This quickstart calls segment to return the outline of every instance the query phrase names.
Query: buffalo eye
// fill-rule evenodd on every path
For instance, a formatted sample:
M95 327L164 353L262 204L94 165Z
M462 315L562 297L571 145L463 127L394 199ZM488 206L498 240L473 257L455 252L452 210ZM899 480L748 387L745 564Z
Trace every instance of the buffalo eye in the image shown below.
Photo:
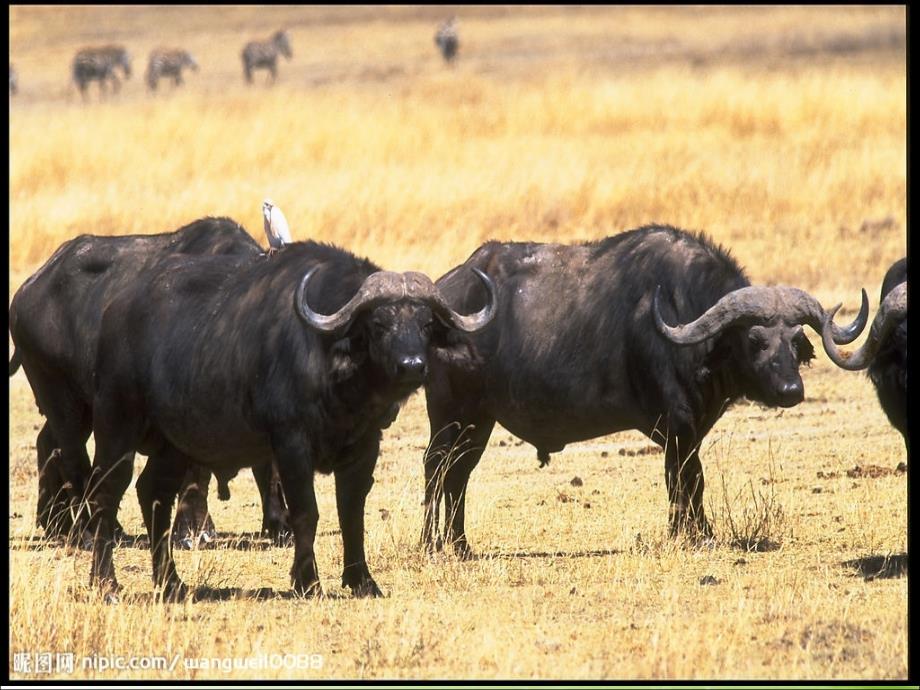
M375 336L382 336L386 334L389 330L389 325L384 321L374 319L371 324L372 331Z
M750 328L748 335L748 342L753 351L762 351L767 349L768 345L768 340L766 336L758 327Z
M434 327L434 320L429 321L422 326L422 331L426 337L432 334Z

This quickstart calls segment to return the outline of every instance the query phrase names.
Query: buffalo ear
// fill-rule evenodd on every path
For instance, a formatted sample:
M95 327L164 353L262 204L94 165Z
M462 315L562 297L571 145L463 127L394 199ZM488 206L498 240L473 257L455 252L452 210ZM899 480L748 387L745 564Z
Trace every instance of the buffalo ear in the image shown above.
M470 339L452 329L432 339L433 353L436 358L448 365L467 371L472 371L481 365L483 360Z
M333 343L330 351L331 369L330 373L334 382L338 382L348 379L356 372L366 357L366 348L360 346L361 342L354 342L362 339L353 337L345 337Z
M794 342L797 359L800 365L810 366L811 361L815 358L815 353L814 348L807 337L804 334L797 338Z

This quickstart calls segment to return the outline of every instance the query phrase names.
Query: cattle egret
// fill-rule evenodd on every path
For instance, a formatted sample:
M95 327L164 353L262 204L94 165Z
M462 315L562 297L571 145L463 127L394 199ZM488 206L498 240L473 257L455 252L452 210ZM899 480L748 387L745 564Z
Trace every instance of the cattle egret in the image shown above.
M270 199L265 199L262 206L264 225L264 229L270 245L268 253L270 255L279 250L286 244L290 244L292 241L288 224L285 217L281 211Z

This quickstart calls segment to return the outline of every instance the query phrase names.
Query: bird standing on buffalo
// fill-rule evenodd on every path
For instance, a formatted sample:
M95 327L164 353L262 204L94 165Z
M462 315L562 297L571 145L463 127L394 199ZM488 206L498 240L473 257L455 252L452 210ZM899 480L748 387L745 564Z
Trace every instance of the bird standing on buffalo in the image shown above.
M265 232L270 246L267 254L270 256L292 242L291 235L287 221L280 208L275 205L271 199L265 199L262 206L263 222Z
M597 241L574 245L488 242L436 282L437 286L455 308L466 311L482 307L487 296L468 276L472 267L488 272L497 287L500 318L478 333L461 336L478 355L476 363L434 360L426 389L431 438L425 457L425 520L421 541L431 549L448 542L463 556L470 553L464 526L468 479L481 456L496 421L513 434L535 446L542 465L568 444L634 428L664 448L670 531L706 537L712 533L703 508L703 474L698 447L729 404L743 397L771 406L791 407L802 401L805 393L798 367L812 359L814 351L801 326L819 330L827 313L809 293L791 287L753 287L731 255L706 238L667 226L649 226ZM863 291L863 306L855 323L833 331L836 342L851 342L865 325L869 307ZM444 503L444 543L438 529L442 499Z
M428 277L419 273L392 273L336 247L301 241L287 246L272 262L217 256L168 259L138 276L104 311L97 352L93 413L96 448L91 496L94 545L91 579L106 589L117 588L112 553L114 513L132 477L133 452L159 451L149 459L137 492L153 555L153 582L169 597L180 598L187 592L177 573L165 538L176 493L187 467L194 461L222 475L276 461L296 545L291 576L296 591L306 594L322 593L313 549L319 516L313 474L334 473L337 509L344 548L342 583L359 596L378 596L382 593L369 572L364 553L364 509L379 451L382 430L394 420L400 404L423 383L432 360L470 357L467 345L453 341L456 332L473 332L487 325L496 313L492 299L473 315L454 312ZM495 290L486 274L473 271L491 296Z
M909 438L907 422L907 261L906 257L894 263L886 274L882 284L879 309L870 328L869 336L861 348L852 353L840 353L833 343L833 312L827 321L822 334L823 346L833 362L845 370L857 370L868 368L868 375L876 390L880 403L890 422L902 435L909 457Z

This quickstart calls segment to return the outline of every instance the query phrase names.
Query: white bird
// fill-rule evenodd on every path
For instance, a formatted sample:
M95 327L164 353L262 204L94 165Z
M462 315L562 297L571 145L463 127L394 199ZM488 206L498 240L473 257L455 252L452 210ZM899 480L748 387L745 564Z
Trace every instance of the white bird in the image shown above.
M275 206L271 199L264 199L262 207L264 225L264 229L269 242L270 247L268 253L270 255L279 250L286 244L292 243L292 240L288 224L285 217L279 207Z

